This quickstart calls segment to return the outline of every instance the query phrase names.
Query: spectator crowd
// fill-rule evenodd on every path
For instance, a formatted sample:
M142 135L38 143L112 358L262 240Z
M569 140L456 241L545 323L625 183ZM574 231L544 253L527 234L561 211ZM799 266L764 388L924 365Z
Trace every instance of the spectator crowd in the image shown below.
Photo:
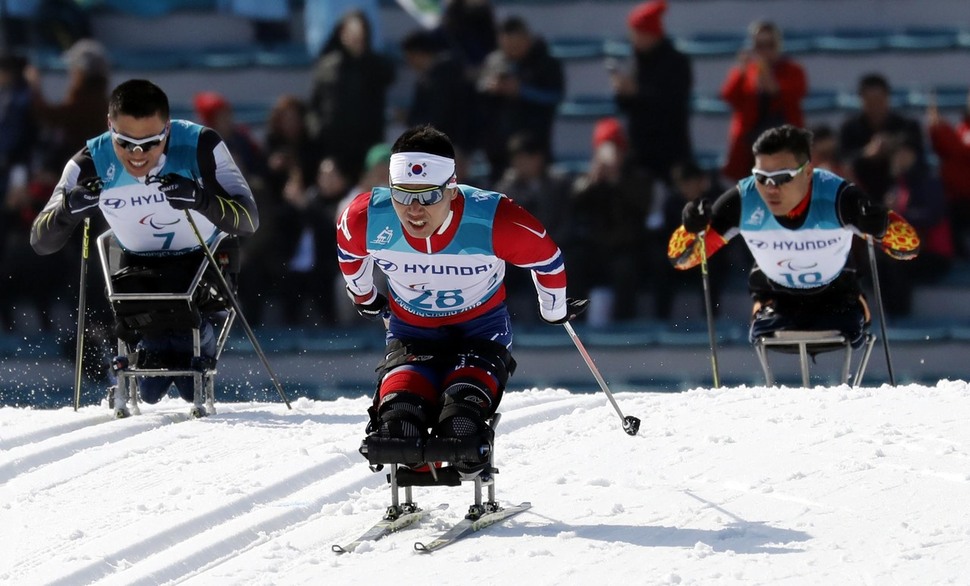
M457 149L459 183L473 175L473 160L487 160L486 176L474 180L511 197L538 218L561 246L570 270L570 292L593 301L585 319L596 326L637 319L671 320L676 291L700 285L670 266L665 247L686 202L715 197L751 171L753 141L763 130L783 124L807 126L801 103L812 84L803 67L784 52L784 30L765 19L750 23L748 44L725 74L719 95L732 113L721 168L702 169L691 143L691 95L695 80L691 59L676 48L664 25L667 2L653 0L633 6L625 23L633 55L625 62L607 63L618 116L598 119L589 138L591 156L582 173L567 173L555 165L554 124L566 91L566 69L531 23L516 14L499 19L489 0L446 1L440 26L405 34L398 48L400 64L388 56L369 2L346 12L332 26L309 73L309 95L279 95L259 136L234 118L232 98L200 86L194 100L194 120L219 131L254 191L263 225L244 245L239 297L251 324L311 327L351 324L334 253L335 225L344 204L356 194L387 183L390 121L408 126L430 123L450 136ZM10 332L22 324L11 308L32 305L48 329L55 304L75 302L79 261L79 243L47 258L29 253L28 233L32 220L49 197L64 162L91 138L105 131L111 59L98 40L83 37L63 53L70 77L64 97L44 96L39 72L9 43L0 60L0 326ZM860 109L838 125L814 125L813 163L845 176L912 221L925 245L917 261L885 266L886 311L893 317L913 312L913 284L940 281L956 259L970 259L970 102L959 121L950 122L931 103L922 122L892 108L890 80L876 71L857 80ZM516 321L537 321L527 274L509 267L509 305ZM408 106L388 120L388 92L403 67L413 73L414 84ZM729 267L752 262L740 248L711 261L714 300L724 292ZM260 23L263 34L280 34L279 28Z

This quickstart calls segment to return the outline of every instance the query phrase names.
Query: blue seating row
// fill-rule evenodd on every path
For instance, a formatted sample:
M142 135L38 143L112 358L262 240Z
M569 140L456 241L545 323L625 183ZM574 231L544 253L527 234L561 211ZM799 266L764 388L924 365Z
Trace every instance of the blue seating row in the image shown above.
M603 329L593 329L578 325L576 329L586 345L591 347L623 349L661 347L680 347L703 348L709 346L709 337L705 321L699 318L689 326L648 320L622 323ZM264 328L257 331L261 345L267 353L317 353L359 351L380 351L384 346L384 339L380 331L363 329L324 329L295 332L291 330L274 332L272 328ZM970 323L957 320L911 319L900 318L889 324L888 333L891 340L901 343L932 343L953 342L970 343ZM516 347L532 349L557 349L573 347L570 338L559 329L543 325L534 326L520 325L516 327ZM719 346L745 346L749 344L747 324L735 321L721 320L716 325ZM237 333L229 342L228 351L248 353L253 351L249 341ZM6 348L0 344L0 354Z
M303 43L293 42L276 44L272 46L216 45L202 49L159 48L145 49L113 48L111 56L114 66L119 69L158 71L186 68L210 68L214 69L256 67L303 68L313 63ZM789 54L798 55L817 53L856 53L898 51L908 52L970 50L970 30L951 28L910 28L897 31L876 29L836 29L829 31L785 31L785 49ZM552 54L564 60L601 59L611 57L629 57L631 50L628 40L618 38L595 37L562 37L549 40ZM676 46L694 58L712 58L732 56L744 47L746 40L742 30L736 33L702 33L674 37ZM38 48L31 55L33 62L42 69L59 70L65 67L60 55L52 49ZM401 59L394 46L389 46L391 57Z
M956 27L908 27L899 29L838 28L820 31L804 30L784 30L784 51L793 55L820 54L865 53L895 51L906 52L949 51L970 49L970 31ZM700 33L693 35L675 37L676 47L696 58L706 58L732 56L744 48L747 38L744 31L733 33ZM624 40L602 40L590 39L586 46L586 58L630 55L629 43ZM579 39L572 39L564 48L566 54L578 55ZM560 46L558 42L553 44L554 50Z
M931 93L935 95L938 107L944 110L963 109L967 102L968 86L948 85L934 88L930 91L926 88L897 88L892 91L891 100L894 108L926 109ZM822 88L811 90L802 102L803 109L807 114L841 112L850 112L858 109L859 101L854 89L839 90ZM560 118L587 118L591 119L618 114L615 104L611 96L595 95L597 96L580 96L563 103L559 109ZM695 93L691 99L691 110L696 115L726 115L730 113L730 107L715 94L707 94Z
M558 117L562 120L592 120L603 117L617 115L618 111L611 96L580 96L566 101L560 105ZM816 89L811 90L803 102L804 111L808 114L818 114L854 111L858 109L858 99L853 90ZM967 103L968 86L942 86L933 89L939 107L943 110L961 110ZM925 89L898 88L893 90L892 101L895 108L925 110L930 93ZM710 116L727 116L730 112L729 108L716 94L695 94L691 100L692 111L695 115ZM271 104L261 103L234 103L233 107L237 119L241 122L259 127L267 121ZM178 118L190 118L194 116L191 106L175 103L172 108L172 116Z
M954 27L912 27L898 30L876 29L835 29L823 31L784 30L784 51L793 55L820 54L865 53L895 51L912 52L970 50L970 30ZM550 47L552 54L561 59L593 59L611 57L630 57L631 47L627 39L594 37L550 38ZM748 40L743 31L733 32L709 32L678 36L672 33L675 45L682 51L694 58L709 58L732 57L745 48Z
M183 69L236 69L262 67L273 68L306 68L311 66L313 61L304 45L297 43L281 43L270 46L257 45L245 46L236 44L230 45L214 45L203 49L195 48L111 48L110 57L113 68L119 70L148 71L169 71ZM40 70L61 71L67 67L59 51L48 47L37 47L30 52L29 58Z

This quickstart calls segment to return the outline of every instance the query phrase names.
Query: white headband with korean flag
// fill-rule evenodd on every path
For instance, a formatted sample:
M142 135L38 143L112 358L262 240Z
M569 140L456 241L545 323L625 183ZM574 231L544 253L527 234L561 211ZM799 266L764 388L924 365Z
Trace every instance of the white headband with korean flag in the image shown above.
M449 187L455 187L457 183L455 172L456 168L455 159L421 152L399 152L391 155L389 168L390 182L391 186L405 184L423 184Z

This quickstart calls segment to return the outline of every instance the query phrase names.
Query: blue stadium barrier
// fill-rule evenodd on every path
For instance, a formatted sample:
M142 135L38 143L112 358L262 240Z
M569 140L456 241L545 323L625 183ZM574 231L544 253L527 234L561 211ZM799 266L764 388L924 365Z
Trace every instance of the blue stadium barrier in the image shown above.
M942 28L923 27L898 30L870 29L837 29L826 31L784 31L784 51L792 55L855 53L870 53L880 51L917 52L970 50L970 31L952 27ZM153 71L182 68L186 66L217 69L254 66L291 68L312 66L313 58L302 43L292 42L269 47L256 47L244 45L205 48L189 52L179 48L157 47L147 50L131 50L112 48L111 60L119 69L140 69ZM552 54L563 61L630 57L632 52L629 41L623 38L595 36L585 37L564 37L547 39ZM745 36L741 33L705 32L673 37L676 46L695 59L732 57L745 47ZM64 70L59 53L51 48L35 50L31 60L42 70ZM398 63L403 59L395 45L389 45L385 53Z
M956 260L951 266L949 270L942 280L935 284L936 287L970 287L970 261L962 260Z
M965 107L967 100L968 86L942 86L935 88L896 88L892 90L890 98L893 108L925 109L930 91L936 94L938 107L942 110L959 110ZM858 111L860 101L854 90L837 90L825 88L809 89L809 91L802 103L803 111L808 114L817 114ZM558 115L563 119L594 119L619 114L612 95L576 96L560 104ZM715 93L696 93L691 96L691 110L694 115L711 116L725 116L731 113L730 107Z
M146 18L162 16L173 12L189 10L203 12L211 12L216 10L218 6L217 0L159 0L143 1L121 0L88 0L77 3L88 10L112 10L118 12Z
M832 112L839 108L839 92L835 90L825 89L810 89L805 97L802 101L802 106L803 112L807 114Z
M255 50L255 64L260 67L277 68L306 68L313 65L314 60L310 55L306 46L299 43L287 43L269 47L262 47Z
M235 69L250 68L256 66L256 53L251 47L227 46L191 52L188 57L188 67L195 69Z
M898 32L893 32L888 35L886 41L887 47L894 50L907 51L942 51L956 49L960 47L959 43L961 30L954 27L941 28L937 27L910 27Z
M736 55L746 44L746 35L742 33L701 33L685 37L674 37L674 45L683 52L696 58Z
M947 341L952 338L952 329L948 327L944 326L923 325L906 327L894 325L893 323L888 323L887 328L887 335L892 343L900 343L933 342L937 343Z
M560 104L558 111L559 116L566 118L598 118L617 115L618 109L612 96L580 96L564 102Z
M820 31L808 30L794 30L784 29L783 34L782 50L785 54L792 55L800 55L810 53L817 50L815 40L820 35Z
M625 58L631 57L632 53L632 49L628 40L616 38L608 38L604 40L603 45L604 57Z
M839 53L849 53L872 52L883 50L889 47L888 40L889 31L874 29L838 29L828 32L821 33L814 39L813 48L820 51Z
M910 27L899 30L877 29L783 30L783 49L786 54L795 55L855 53L869 53L879 51L918 52L941 52L966 49L970 49L970 31L954 27ZM746 47L747 38L743 32L703 32L690 35L672 35L676 47L694 59L732 57ZM628 58L633 54L628 39L616 37L581 38L547 39L554 54L563 59L576 58L600 58L605 57Z
M963 86L938 86L932 90L934 94L938 108L942 109L963 110L967 105L969 88L965 85ZM920 107L925 107L925 103L920 105ZM925 101L926 96L924 94L923 99Z
M604 42L603 38L576 37L572 38L566 37L560 37L549 42L549 51L552 56L561 60L590 59L602 58L605 57Z
M157 71L168 71L192 66L189 53L184 50L174 50L159 51L151 49L116 49L111 52L110 59L112 68L118 70Z
M73 357L73 340L68 340L69 333L41 332L26 336L22 334L0 333L0 357L23 357L56 358L69 353Z
M693 114L721 116L731 114L730 106L717 95L710 94L704 95L695 94L691 96L691 109Z

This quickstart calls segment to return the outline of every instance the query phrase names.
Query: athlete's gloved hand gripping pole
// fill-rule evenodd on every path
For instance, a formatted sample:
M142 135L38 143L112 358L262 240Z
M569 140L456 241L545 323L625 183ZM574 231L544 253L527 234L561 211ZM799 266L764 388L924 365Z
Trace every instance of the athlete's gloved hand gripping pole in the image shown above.
M99 212L99 208L100 198L103 186L101 179L97 177L93 177L85 180L76 185L65 193L62 202L63 207L76 217L82 217L87 219Z
M624 416L606 382L601 374L573 328L569 322L585 311L589 304L589 299L578 299L568 298L566 304L566 315L562 318L555 320L550 320L543 316L543 320L551 324L563 325L602 390L606 395L621 420L623 430L630 436L636 435L640 426L640 420L632 416Z
M874 295L880 322L880 326L889 379L892 386L896 387L896 382L887 333L884 306L882 300L874 243L875 239L881 238L885 235L888 225L887 208L879 202L860 200L858 216L855 223L866 241Z
M184 212L188 222L195 234L210 264L215 270L221 285L229 298L238 318L260 359L267 371L279 395L289 410L292 408L279 380L269 363L267 358L256 338L254 333L243 314L241 306L236 296L221 270L217 270L219 266L211 251L200 232L189 210L185 208Z
M686 231L697 235L701 260L701 267L702 281L709 338L714 388L720 388L720 383L716 339L716 330L714 322L706 240L707 233L709 229L712 213L712 203L705 199L688 202L682 212L682 223Z
M198 210L204 208L207 200L205 192L195 181L175 173L170 173L158 178L160 184L159 190L166 198L171 207L178 210L187 210L191 209Z
M81 386L83 367L83 352L84 334L86 322L86 286L87 262L89 255L90 217L98 212L101 192L103 184L100 178L94 177L80 183L64 194L63 205L70 212L78 217L83 217L84 223L82 238L79 295L75 367L74 396L73 407L75 412L79 409L81 392Z
M370 321L375 321L388 318L389 312L389 307L387 297L375 290L369 296L357 296L348 287L346 290L347 294L353 302L356 310L360 316Z

